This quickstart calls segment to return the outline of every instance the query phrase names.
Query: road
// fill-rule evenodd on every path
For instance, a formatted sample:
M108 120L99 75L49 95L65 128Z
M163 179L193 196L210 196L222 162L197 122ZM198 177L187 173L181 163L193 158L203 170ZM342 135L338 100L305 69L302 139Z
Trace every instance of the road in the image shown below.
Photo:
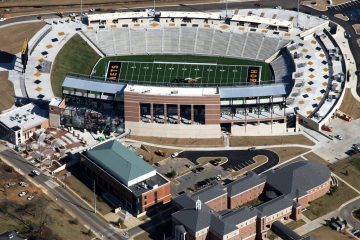
M35 177L32 179L36 184L40 185L53 200L57 202L57 204L66 209L76 217L81 222L99 235L104 237L104 239L119 240L127 239L111 225L100 217L96 215L92 210L83 204L81 200L71 194L65 189L57 184L49 177L43 174L39 176ZM21 171L25 174L30 173L34 168L30 163L26 161L23 157L19 155L11 149L7 149L0 145L0 157L12 163L13 167Z
M360 221L356 219L352 216L352 212L355 210L359 209L360 203L360 199L358 199L348 204L340 210L340 216L347 221L347 223L351 225L353 228L360 229Z

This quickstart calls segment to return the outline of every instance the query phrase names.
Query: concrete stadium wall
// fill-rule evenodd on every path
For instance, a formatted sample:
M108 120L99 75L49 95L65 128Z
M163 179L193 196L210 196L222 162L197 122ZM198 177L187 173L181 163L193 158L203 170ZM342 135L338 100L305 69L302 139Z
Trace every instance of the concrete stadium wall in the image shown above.
M126 128L131 129L131 135L140 136L151 136L155 137L176 138L221 138L221 129L219 124L194 125L174 124L167 124L149 123L137 122L125 121Z
M283 134L288 133L288 129L286 127L286 123L272 123L274 124L268 123L270 124L262 124L256 125L248 124L245 126L233 125L231 128L231 135L234 136L257 136L272 135L276 134L279 135Z

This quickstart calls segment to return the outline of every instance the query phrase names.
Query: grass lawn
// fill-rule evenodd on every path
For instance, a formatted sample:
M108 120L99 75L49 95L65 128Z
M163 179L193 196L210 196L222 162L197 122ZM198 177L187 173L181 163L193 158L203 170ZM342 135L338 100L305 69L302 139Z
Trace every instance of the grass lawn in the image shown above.
M0 87L1 85L0 92L1 99L0 104L0 113L5 110L11 108L15 101L15 96L13 84L12 82L8 80L8 73L7 71L3 71L1 72L0 73Z
M296 221L292 221L285 225L291 229L293 229L293 230L299 227L304 225L305 224L306 224L304 220L300 220Z
M315 153L313 152L311 152L306 154L303 156L309 160L314 161L316 161L320 163L328 165L329 163L324 159Z
M281 163L288 160L293 158L306 152L310 150L309 148L297 147L276 147L274 148L269 148L266 150L270 150L276 153L279 157L280 158L279 163Z
M52 88L55 96L61 96L61 87L66 74L70 72L75 73L90 75L93 67L97 61L100 57L77 33L65 44L56 57L53 66L52 65L51 80Z
M303 212L304 215L311 220L313 220L326 214L339 208L342 204L351 199L355 198L358 194L353 190L343 183L344 182L339 181L339 185L337 191L334 192L331 196L327 194L320 198L315 200L316 201L311 202L309 207L307 207L307 210Z
M356 239L352 236L349 236L349 235L345 233L341 233L333 230L329 227L327 227L323 226L306 234L306 236L312 236L316 238L318 240L339 240Z
M142 84L150 83L179 85L190 84L182 82L186 78L199 78L194 84L200 84L204 86L225 85L243 84L247 82L248 70L248 66L261 66L261 81L268 81L272 79L272 73L269 64L264 62L220 57L206 56L180 55L138 55L136 56L116 56L103 58L96 66L94 75L103 78L105 74L109 61L121 61L120 81ZM192 64L182 64L184 63L194 63Z
M347 182L357 189L360 190L360 154L356 154L345 159L339 161L334 164L331 164L329 167L331 170L333 172L345 181Z
M231 136L230 139L230 146L263 146L273 145L294 144L300 144L304 145L313 146L314 144L311 140L303 135L299 135L277 136L245 136L237 137Z

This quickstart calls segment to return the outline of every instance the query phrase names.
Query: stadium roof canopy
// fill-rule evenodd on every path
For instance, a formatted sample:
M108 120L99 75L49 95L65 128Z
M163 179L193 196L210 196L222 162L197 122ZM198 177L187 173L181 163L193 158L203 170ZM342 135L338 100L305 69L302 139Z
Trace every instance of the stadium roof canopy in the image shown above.
M271 85L264 85L249 87L250 86L244 87L223 87L219 88L220 98L241 98L256 97L281 96L286 95L286 86L283 84L275 84Z
M282 27L292 28L293 26L293 22L291 21L277 19L273 19L262 17L252 15L250 16L238 15L234 15L231 20L234 21L244 22L261 24L265 24L273 26Z
M156 175L156 170L150 165L143 160L139 158L136 154L125 147L117 141L113 140L97 146L87 151L86 156L93 162L99 166L113 177L124 184L130 186L135 184L155 175Z
M90 78L73 76L71 75L67 75L64 80L62 87L70 88L75 89L91 91L98 92L113 94L121 94L126 86L126 84L114 83L107 82L94 80Z

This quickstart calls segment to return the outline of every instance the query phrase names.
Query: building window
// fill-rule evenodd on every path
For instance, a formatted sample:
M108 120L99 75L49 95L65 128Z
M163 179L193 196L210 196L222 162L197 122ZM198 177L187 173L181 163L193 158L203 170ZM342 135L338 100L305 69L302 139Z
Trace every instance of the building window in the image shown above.
M147 195L146 196L145 194L144 199L147 199Z

